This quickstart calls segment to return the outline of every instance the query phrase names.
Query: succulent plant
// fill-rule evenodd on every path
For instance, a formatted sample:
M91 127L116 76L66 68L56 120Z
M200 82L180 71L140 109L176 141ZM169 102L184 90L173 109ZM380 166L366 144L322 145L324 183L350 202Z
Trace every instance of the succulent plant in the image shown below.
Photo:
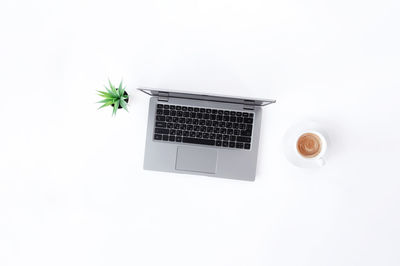
M102 97L103 98L105 98L97 103L102 103L104 104L97 109L100 109L107 106L112 106L113 108L112 115L115 116L117 111L119 108L123 108L127 111L128 111L127 106L128 100L129 102L129 97L125 90L126 87L122 88L122 80L120 83L118 88L114 87L110 81L109 79L109 89L106 85L105 87L106 91L98 91L98 95Z

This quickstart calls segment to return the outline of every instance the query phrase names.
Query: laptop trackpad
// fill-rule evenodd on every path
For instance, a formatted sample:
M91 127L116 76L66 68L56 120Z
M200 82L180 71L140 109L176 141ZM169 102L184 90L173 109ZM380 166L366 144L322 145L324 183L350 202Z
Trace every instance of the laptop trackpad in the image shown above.
M200 148L192 147L185 147L181 146L177 148L176 165L176 170L193 171L197 172L210 173L214 174L216 171L217 154L217 150Z

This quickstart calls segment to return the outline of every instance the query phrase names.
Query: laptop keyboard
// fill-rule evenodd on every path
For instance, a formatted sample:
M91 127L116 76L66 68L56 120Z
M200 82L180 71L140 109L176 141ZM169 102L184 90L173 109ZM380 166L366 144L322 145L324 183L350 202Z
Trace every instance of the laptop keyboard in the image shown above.
M203 108L201 107L164 104L157 104L156 111L156 115L154 133L154 140L179 143L183 143L204 145L238 149L244 149L249 150L251 146L254 113L248 112L240 112L228 110Z

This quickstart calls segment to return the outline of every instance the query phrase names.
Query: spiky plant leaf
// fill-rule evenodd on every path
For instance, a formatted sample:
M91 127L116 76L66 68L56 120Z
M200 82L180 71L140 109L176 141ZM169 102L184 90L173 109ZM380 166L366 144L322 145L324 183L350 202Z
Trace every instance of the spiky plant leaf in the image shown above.
M96 102L99 103L104 103L109 102L113 103L113 100L111 99L105 98L107 99L104 99L100 101Z
M98 108L99 109L104 108L104 107L112 105L114 103L111 101L109 102L107 102Z
M120 86L119 90L121 98L122 97L126 97L124 96L125 90L125 89Z
M112 115L115 116L119 106L119 100L118 100L114 102L113 112Z
M105 87L108 92L108 93L112 95L112 97L116 98L120 97L119 96L115 89L110 89L106 87Z
M108 79L110 88L113 90L115 90L115 88L112 84L110 80L111 79Z
M121 99L123 100L120 100L120 104L123 108L124 109L127 111L128 111L127 106L125 100Z

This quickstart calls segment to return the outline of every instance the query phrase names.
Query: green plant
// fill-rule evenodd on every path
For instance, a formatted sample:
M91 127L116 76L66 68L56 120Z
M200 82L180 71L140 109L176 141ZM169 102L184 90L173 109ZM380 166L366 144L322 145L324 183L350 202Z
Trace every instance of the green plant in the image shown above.
M129 102L129 97L125 90L126 87L122 88L122 80L120 83L118 88L115 88L109 80L109 89L106 85L105 87L106 91L98 91L98 95L102 97L103 98L105 98L97 103L102 103L104 104L97 109L100 109L107 106L112 106L113 108L112 115L116 115L117 110L122 107L123 108L127 111L128 111L127 106L128 100Z

